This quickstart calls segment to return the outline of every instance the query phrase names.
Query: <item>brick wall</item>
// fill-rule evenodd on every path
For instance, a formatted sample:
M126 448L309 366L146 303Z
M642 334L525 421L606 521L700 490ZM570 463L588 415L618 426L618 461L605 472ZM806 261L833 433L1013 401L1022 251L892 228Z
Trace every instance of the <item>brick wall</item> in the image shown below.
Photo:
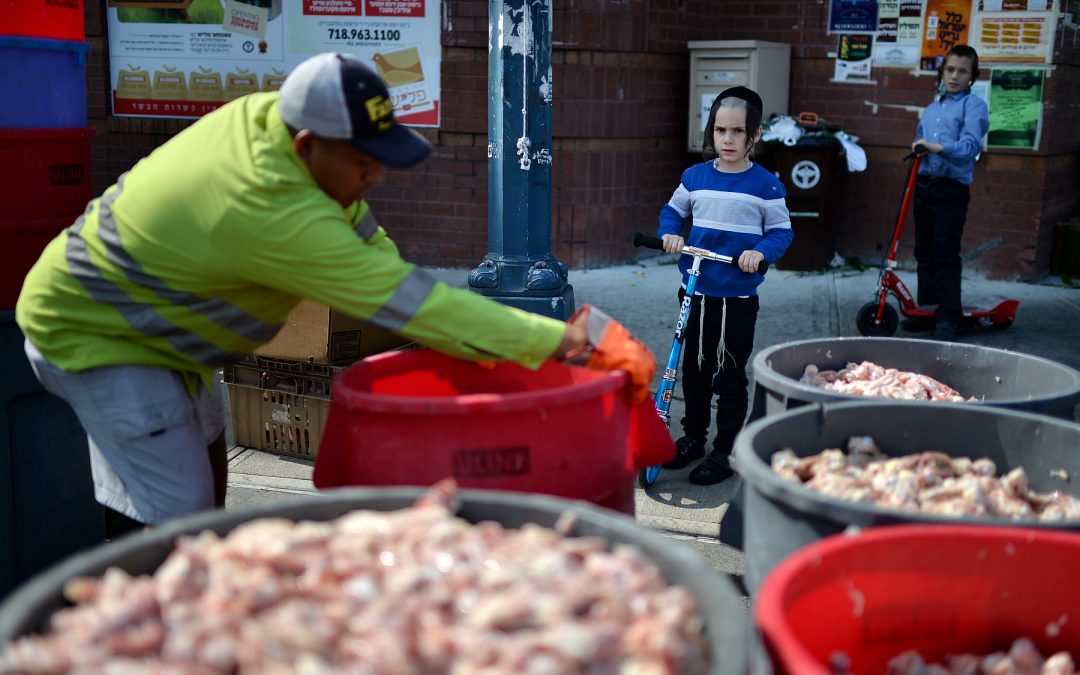
M876 261L895 218L905 176L903 158L917 123L917 113L901 107L929 103L934 82L899 70L874 70L875 86L831 83L835 38L827 35L828 3L795 0L734 3L715 0L556 0L553 4L553 129L552 242L554 255L575 268L620 262L632 256L631 233L655 231L658 211L676 185L683 168L700 159L684 149L689 94L687 41L751 39L791 43L790 111L813 111L859 138L870 162L866 172L843 175L838 186L842 195L832 223L840 253ZM430 265L473 266L487 253L487 73L488 3L484 0L443 0L442 127L422 131L437 146L430 160L412 170L392 171L370 201L408 259ZM1048 270L1053 226L1080 213L1080 85L1080 49L1075 27L1059 29L1053 75L1047 82L1042 142L1038 152L990 151L978 164L964 243L966 253L979 253L967 265L1001 278L1034 278ZM99 130L94 145L95 190L99 190L190 122L108 117L108 75L103 0L87 0L87 36L93 47L87 69L91 124ZM901 261L910 265L911 229L901 250Z

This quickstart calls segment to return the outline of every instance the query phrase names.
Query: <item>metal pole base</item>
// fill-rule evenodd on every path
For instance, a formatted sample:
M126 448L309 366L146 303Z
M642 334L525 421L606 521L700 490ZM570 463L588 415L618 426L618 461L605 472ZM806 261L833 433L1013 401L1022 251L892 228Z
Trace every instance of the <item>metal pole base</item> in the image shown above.
M527 295L511 296L490 294L481 289L471 289L500 303L534 313L564 321L568 320L575 310L575 303L572 285L567 284L559 295L543 296Z
M567 320L576 310L572 286L566 283L566 266L553 259L537 261L510 261L487 258L469 274L469 288L475 292L507 305L560 320Z

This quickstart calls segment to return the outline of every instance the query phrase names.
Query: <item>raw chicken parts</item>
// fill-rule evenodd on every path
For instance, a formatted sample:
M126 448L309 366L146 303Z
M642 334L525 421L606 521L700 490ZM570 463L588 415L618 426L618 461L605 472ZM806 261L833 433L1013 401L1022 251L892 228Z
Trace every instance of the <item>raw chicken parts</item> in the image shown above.
M822 370L812 364L807 365L799 382L808 385L844 394L899 400L963 402L976 399L966 399L955 390L937 380L921 374L884 367L868 361L857 363L848 363L846 367L838 371Z
M113 567L100 579L81 578L69 581L64 594L76 605L53 614L46 635L23 637L0 651L0 673L114 672L119 673L371 673L427 675L441 673L704 673L707 669L707 648L697 603L687 590L667 584L657 567L632 548L620 545L608 552L601 537L572 537L533 524L510 530L492 522L472 524L451 514L456 489L451 480L434 487L414 507L393 512L355 511L331 521L318 522L268 518L246 522L222 538L209 531L179 539L174 550L152 576L133 577Z
M1027 521L1054 521L1080 518L1080 499L1062 492L1038 493L1029 488L1027 475L1021 466L998 478L995 462L987 458L975 459L949 456L941 452L931 451L892 458L883 453L870 437L851 437L846 452L840 449L828 449L815 455L800 458L789 447L774 453L771 459L771 468L785 480L802 484L821 493L847 501L873 504L884 508L961 517L991 517Z
M927 664L916 650L909 650L890 660L885 675L1072 675L1076 672L1074 661L1068 652L1058 652L1045 659L1028 638L1018 638L1007 652L998 652L982 657L971 654L949 655L946 665Z

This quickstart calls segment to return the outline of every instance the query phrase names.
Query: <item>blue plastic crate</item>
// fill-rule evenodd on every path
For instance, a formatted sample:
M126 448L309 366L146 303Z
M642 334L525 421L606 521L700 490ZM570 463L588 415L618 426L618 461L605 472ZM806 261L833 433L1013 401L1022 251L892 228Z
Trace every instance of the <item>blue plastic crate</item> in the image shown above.
M23 350L23 335L14 320L14 312L0 312L0 437L0 598L36 573L69 556L104 540L104 513L94 498L86 435L69 405L62 400L46 392L35 377Z
M87 96L85 74L85 57L91 47L85 42L12 36L0 36L0 92L4 93L0 101L0 128L16 129L31 128L82 127L87 126Z

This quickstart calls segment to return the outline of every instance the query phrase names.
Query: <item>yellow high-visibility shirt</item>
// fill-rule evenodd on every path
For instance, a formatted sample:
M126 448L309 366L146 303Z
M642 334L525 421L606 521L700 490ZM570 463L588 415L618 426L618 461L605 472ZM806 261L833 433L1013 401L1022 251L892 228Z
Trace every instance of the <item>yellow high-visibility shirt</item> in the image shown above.
M466 290L450 288L401 258L396 247L363 201L344 209L320 189L294 151L290 134L277 113L278 95L274 92L243 96L206 116L145 157L88 207L84 215L49 244L25 280L15 318L27 337L51 363L69 372L121 363L165 367L207 382L220 365L232 362L271 339L300 298L310 298L351 316L366 319L446 354L469 359L505 359L535 368L551 355L562 338L565 323L503 305Z

